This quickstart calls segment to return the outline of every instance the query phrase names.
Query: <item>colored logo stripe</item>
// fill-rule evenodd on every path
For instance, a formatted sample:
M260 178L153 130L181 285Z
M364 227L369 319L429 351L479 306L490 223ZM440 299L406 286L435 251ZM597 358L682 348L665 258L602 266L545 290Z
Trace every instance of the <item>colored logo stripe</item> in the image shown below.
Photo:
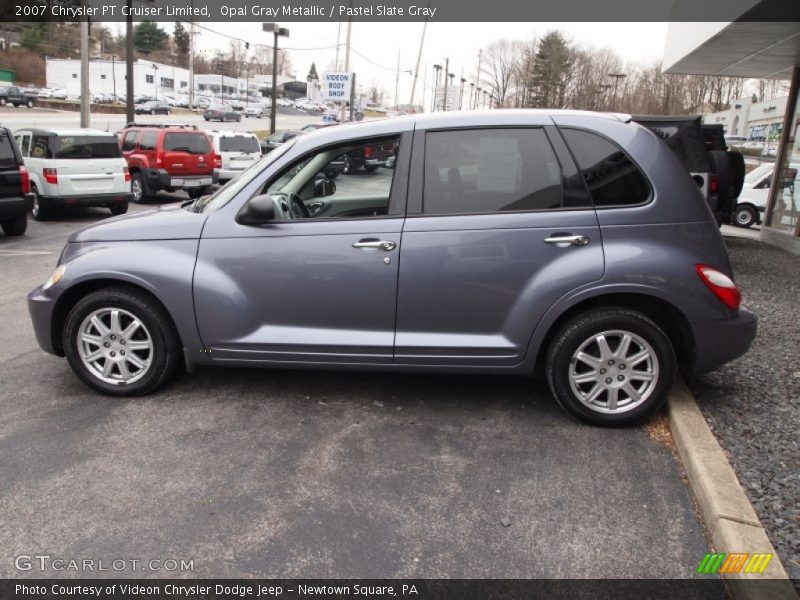
M762 574L765 570L772 558L772 554L766 553L758 553L754 554L746 553L707 553L696 569L696 574L737 574L741 572L747 573Z

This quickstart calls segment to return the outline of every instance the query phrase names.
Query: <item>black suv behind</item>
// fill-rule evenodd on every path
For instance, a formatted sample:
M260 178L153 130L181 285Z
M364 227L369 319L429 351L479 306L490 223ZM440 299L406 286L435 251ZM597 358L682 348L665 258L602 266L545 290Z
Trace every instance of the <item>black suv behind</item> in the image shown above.
M30 192L30 183L28 173L23 163L23 159L11 132L8 128L0 126L0 225L7 236L17 236L25 233L27 226L27 212L32 206L33 198Z

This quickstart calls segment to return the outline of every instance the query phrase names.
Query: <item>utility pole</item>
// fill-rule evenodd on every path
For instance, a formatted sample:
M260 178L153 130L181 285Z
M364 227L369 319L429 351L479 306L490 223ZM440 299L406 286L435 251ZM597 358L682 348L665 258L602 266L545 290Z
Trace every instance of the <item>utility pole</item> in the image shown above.
M278 50L278 41L279 37L289 37L289 29L279 27L277 23L262 23L262 30L266 32L271 32L274 34L272 76L271 102L270 117L270 134L274 133L276 129L277 88L277 72Z
M482 49L479 49L478 58L476 77L476 84L480 89L481 79L481 69L482 53ZM476 96L475 108L477 109L477 98Z
M195 31L193 17L190 23L190 35L189 62L189 110L192 111L194 107L194 41ZM194 9L194 0L191 1L192 14L194 14L193 7Z
M399 99L398 95L399 91L400 62L400 49L398 48L397 58L396 73L396 82L394 98L394 109L398 111L399 105Z
M437 101L439 82L439 76L442 66L438 64L434 64L433 66L435 73L434 83L433 102L433 106L432 111L436 113L437 107Z
M425 37L428 19L426 19L423 24L423 29L419 47L412 85L410 105L413 110L416 87L418 77L421 58ZM422 100L423 109L424 111L425 81L423 78L423 91L422 95L423 101Z
M134 83L133 60L134 47L133 42L133 27L132 6L132 0L127 0L128 16L126 20L126 122L129 123L135 121L134 108Z
M81 90L80 111L80 124L81 128L88 128L90 121L89 75L89 23L88 19L83 19L80 24L80 46L81 68L81 75L80 86Z
M445 111L447 110L447 97L448 87L449 65L449 57L447 57L445 61L444 74L444 84L443 99L442 110Z
M619 80L626 77L626 73L609 73L609 77L614 78L614 88L612 104L612 112L616 110L617 90Z
M352 21L352 17L348 18L346 37L345 62L345 72L350 73L350 51L351 43ZM346 110L346 102L342 104L341 111L341 122L345 122ZM354 100L351 95L350 103L351 109ZM350 2L350 9L353 5L352 0Z
M341 26L341 21L338 21L337 34L336 54L335 63L335 71L339 72L339 56L340 48Z

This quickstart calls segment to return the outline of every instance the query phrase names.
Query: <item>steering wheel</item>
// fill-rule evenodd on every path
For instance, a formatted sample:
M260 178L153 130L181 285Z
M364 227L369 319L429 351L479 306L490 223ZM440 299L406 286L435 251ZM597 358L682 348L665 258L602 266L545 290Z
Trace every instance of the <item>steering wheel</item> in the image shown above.
M290 207L291 216L295 219L300 218L310 218L311 214L303 201L297 193L290 193L288 196Z

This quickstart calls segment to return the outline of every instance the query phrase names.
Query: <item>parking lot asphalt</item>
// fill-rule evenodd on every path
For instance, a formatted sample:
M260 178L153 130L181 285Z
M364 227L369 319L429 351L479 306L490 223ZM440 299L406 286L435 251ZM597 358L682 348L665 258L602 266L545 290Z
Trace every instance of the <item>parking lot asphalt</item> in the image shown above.
M183 575L199 577L412 577L527 578L548 577L631 578L690 578L709 547L672 452L648 436L647 428L599 429L580 424L559 410L540 379L302 371L205 369L179 376L160 392L144 398L112 399L92 392L75 378L64 360L44 353L35 344L24 295L50 275L68 233L109 215L105 209L61 213L51 222L30 222L26 237L0 239L0 524L0 577L85 576L90 574L15 570L13 558L21 554L80 559L193 559L194 570ZM129 566L117 576L164 576L164 571L135 571ZM158 202L176 201L178 194Z

